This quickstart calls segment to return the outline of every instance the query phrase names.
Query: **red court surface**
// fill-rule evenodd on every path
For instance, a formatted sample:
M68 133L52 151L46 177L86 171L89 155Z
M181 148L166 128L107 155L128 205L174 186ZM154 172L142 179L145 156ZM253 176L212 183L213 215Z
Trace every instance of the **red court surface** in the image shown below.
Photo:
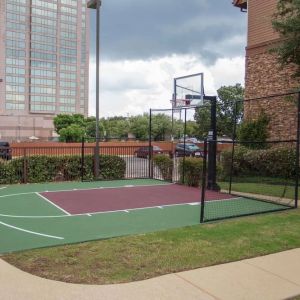
M70 214L80 214L122 210L169 205L171 205L200 202L201 196L201 190L197 188L189 187L181 185L171 184L170 185L150 186L143 186L114 188L110 188L83 190L52 192L44 192L40 194ZM229 199L233 197L230 195L218 192L208 191L206 193L206 200L212 200Z

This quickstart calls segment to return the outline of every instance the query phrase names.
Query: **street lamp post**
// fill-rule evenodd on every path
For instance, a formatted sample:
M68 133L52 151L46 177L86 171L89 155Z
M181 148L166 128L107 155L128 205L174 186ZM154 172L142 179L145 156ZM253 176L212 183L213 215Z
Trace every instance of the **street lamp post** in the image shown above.
M94 9L96 9L96 129L95 127L96 132L96 136L95 157L95 177L99 179L99 149L100 151L99 142L99 90L100 72L99 68L100 64L100 14L101 0L90 0L87 4L87 8Z

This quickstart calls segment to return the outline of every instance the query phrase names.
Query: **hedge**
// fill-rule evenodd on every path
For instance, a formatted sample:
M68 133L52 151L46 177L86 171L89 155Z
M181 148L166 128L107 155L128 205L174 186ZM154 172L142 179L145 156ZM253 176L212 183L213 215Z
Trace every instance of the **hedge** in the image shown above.
M172 181L173 167L173 162L171 158L165 155L157 155L153 157L154 166L157 166L164 180Z
M36 155L36 156L17 158L10 161L6 161L0 160L0 184L23 183L25 176L28 183L80 180L81 178L81 156L77 155L69 156L40 156ZM125 177L126 163L123 159L117 156L100 155L100 161L99 166L101 179L122 179ZM88 180L93 179L94 163L93 156L90 155L85 156L84 169L84 179Z
M180 181L181 183L189 186L193 186L197 187L201 184L203 164L203 160L198 158L190 157L188 157L184 159L180 159L179 168L180 177Z
M260 176L284 178L290 179L294 178L295 174L296 150L290 147L277 147L261 150L251 150L241 146L236 148L235 150L233 166L233 176L239 176L243 175L252 176ZM228 178L230 174L231 164L231 158L232 154L231 151L224 151L221 156L221 170L223 178Z

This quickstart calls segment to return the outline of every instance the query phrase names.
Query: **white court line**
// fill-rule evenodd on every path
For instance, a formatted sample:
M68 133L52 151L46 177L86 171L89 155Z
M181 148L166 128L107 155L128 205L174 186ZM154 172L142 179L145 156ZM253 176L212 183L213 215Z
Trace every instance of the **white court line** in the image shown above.
M119 189L127 187L125 186L120 186L118 187L102 187L90 188L78 189L75 191L86 191L90 190L109 189ZM17 193L13 194L1 195L0 198L15 196L21 195L25 195L34 194L38 192L26 192L24 193ZM133 187L149 187L162 186L175 185L175 183L168 183L164 184L146 185L136 185ZM42 193L46 192L50 193L61 192L69 192L74 191L73 188L72 189L64 190L46 191L41 191L37 193Z
M29 194L33 194L36 192L28 192L26 193L21 193L13 194L1 195L0 198L8 197L12 196L25 195Z
M227 201L234 200L244 199L245 197L240 196L240 197L231 198L227 198L212 200L207 200L206 199L205 204L213 202L223 201Z
M62 237L54 236L40 233L32 231L26 230L22 228L16 227L6 223L2 222L0 222L0 224L2 224L4 226L17 230L28 233L35 235L47 237L55 239L58 239L63 240L64 238Z
M62 208L51 201L42 195L37 192L35 194L40 197L44 200L46 201L57 208L63 212L68 215L72 215L71 214Z
M91 216L101 214L115 213L124 212L124 210L114 210L112 211L96 212L77 214L62 215L54 216L30 216L10 215L0 214L0 217L15 218L20 218L41 219L46 218L44 219L51 218L61 218L68 217L87 216ZM194 206L200 205L200 202L193 202L191 203L186 203L172 204L157 206L153 206L137 208L127 209L128 212L133 211L147 209L152 209L157 208L162 209L166 207L185 206L185 205ZM244 198L242 197L236 198L225 199L217 200L213 200L205 201L205 205L213 202L221 201L236 200Z
M101 214L116 213L125 212L125 210L114 210L112 211L105 211L77 214L66 215L50 216L26 216L10 215L0 214L0 217L17 218L30 218L34 219L49 218L62 218L67 217L86 216L90 216ZM130 209L126 209L127 212L135 211L140 210L147 209L151 209L158 208L157 204L156 206L146 207L134 208ZM191 203L180 203L178 204L173 204L163 205L158 209L162 209L166 207L181 206L191 205ZM197 204L199 204L199 202L194 202Z

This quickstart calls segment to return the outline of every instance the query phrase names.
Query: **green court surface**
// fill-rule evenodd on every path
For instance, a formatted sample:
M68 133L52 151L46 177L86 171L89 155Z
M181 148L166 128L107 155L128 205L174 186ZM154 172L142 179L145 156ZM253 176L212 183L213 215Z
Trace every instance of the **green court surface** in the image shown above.
M56 183L42 184L19 185L0 187L0 253L4 253L28 249L72 243L109 238L118 236L144 233L190 225L194 225L199 223L199 206L187 205L178 205L161 208L157 207L126 211L120 211L105 213L99 213L76 215L68 215L64 213L58 208L41 198L37 193L47 191L62 191L78 189L96 189L102 187L107 188L122 187L127 185L142 186L148 186L168 184L160 181L144 179L146 180L130 180L91 182Z
M0 186L0 253L5 253L35 248L51 246L95 240L135 234L140 234L174 228L199 224L200 216L200 203L189 203L134 209L77 214L73 215L69 214L39 194L46 191L69 191L136 186L142 186L171 185L161 181L145 179L129 180L112 181L56 183ZM221 217L228 217L238 215L245 215L253 213L281 210L285 208L281 205L242 198L237 198L232 200L220 201L210 201L205 203L205 219L217 219Z
M278 204L260 200L241 197L236 198L223 201L214 201L206 202L205 209L204 220L214 221L215 220L224 219L233 217L264 213L269 212L281 211L286 209L290 209L291 207L282 204Z

